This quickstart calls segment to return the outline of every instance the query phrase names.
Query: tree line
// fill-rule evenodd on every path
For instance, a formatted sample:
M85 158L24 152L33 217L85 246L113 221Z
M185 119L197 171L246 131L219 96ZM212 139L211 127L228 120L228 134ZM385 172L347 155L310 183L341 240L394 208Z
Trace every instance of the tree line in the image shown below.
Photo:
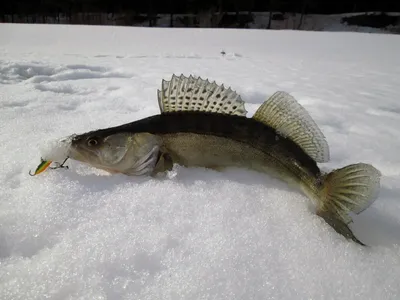
M134 11L140 13L151 13L167 14L171 13L178 14L196 13L213 9L232 12L241 11L263 12L272 10L276 10L290 12L300 12L306 8L307 13L330 14L352 12L377 11L396 12L400 11L400 1L386 0L375 1L355 0L320 1L316 0L149 0L145 1L123 0L115 0L111 1L107 0L15 0L13 1L1 1L0 10L1 14L28 14L82 12L91 12L118 13L128 11Z
M236 21L240 23L240 17L246 19L242 15L247 12L250 16L252 12L271 12L270 20L272 20L272 12L293 13L299 13L302 17L306 14L334 14L354 12L400 12L400 1L386 0L375 1L353 0L322 1L316 0L149 0L145 1L125 0L17 0L0 2L0 22L17 22L22 20L26 22L47 23L52 17L53 23L60 23L60 15L70 23L87 23L82 15L94 13L112 15L124 14L127 20L123 20L122 24L131 25L139 20L148 21L149 26L155 25L158 14L167 14L171 16L171 28L173 25L174 15L181 14L190 14L199 16L198 19L208 20L212 15L215 20L206 22L212 22L218 26L219 22L227 12L236 13ZM105 23L97 20L98 25ZM78 14L80 19L74 20ZM21 16L27 16L23 20Z

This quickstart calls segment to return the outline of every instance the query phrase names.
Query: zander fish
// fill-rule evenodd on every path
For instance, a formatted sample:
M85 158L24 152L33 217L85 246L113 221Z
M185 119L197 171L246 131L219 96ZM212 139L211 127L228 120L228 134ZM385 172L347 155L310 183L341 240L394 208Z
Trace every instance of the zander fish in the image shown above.
M269 174L297 187L316 204L316 212L339 233L364 246L354 235L347 225L352 221L350 213L359 213L368 207L376 198L380 185L380 172L371 165L363 163L352 164L328 173L323 173L316 164L329 161L329 147L323 134L308 113L292 96L285 92L276 92L260 106L252 118L246 117L247 112L240 96L230 88L198 78L173 75L170 81L163 80L161 90L158 90L158 100L161 113L141 120L115 127L93 131L69 137L71 142L68 157L113 173L121 173L131 176L152 176L171 169L174 164L190 167L202 167L220 170L229 167L246 168Z

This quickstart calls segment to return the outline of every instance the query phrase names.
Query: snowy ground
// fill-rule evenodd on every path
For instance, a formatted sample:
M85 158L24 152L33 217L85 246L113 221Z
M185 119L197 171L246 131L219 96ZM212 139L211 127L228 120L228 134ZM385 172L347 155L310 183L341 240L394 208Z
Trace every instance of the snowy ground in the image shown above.
M1 24L0 30L0 299L303 299L400 299L400 294L400 111L400 39L394 35L281 31L198 30ZM162 79L169 79L173 73L198 75L230 86L243 96L250 116L267 97L277 90L289 91L309 111L328 139L332 161L320 166L326 170L357 162L371 163L383 172L381 195L371 207L356 218L352 227L356 235L372 247L362 248L338 235L315 214L309 200L296 191L264 175L242 170L230 170L220 173L208 170L176 168L166 180L108 175L75 162L69 162L70 170L48 171L36 177L29 177L28 170L36 168L40 155L40 148L47 140L120 124L158 113L156 94Z

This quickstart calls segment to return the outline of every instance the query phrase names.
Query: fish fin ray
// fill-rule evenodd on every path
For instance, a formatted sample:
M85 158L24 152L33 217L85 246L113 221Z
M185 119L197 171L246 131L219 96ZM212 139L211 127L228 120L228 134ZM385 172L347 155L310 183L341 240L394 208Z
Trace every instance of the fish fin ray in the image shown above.
M335 215L327 211L324 211L320 210L322 211L317 211L317 215L324 219L326 223L332 227L336 232L348 239L350 239L359 244L363 246L367 246L363 243L356 237L347 224Z
M170 81L162 80L161 90L157 90L160 112L163 113L182 111L193 111L210 112L233 115L246 116L247 112L245 108L245 103L237 93L230 88L225 88L224 85L217 85L215 81L213 82L200 78L196 78L191 75L187 77L182 74L178 77L174 73Z
M323 185L320 197L322 199L320 210L330 212L346 223L350 223L351 221L350 212L358 214L368 208L377 198L380 188L380 181L381 173L371 165L362 163L352 164L340 169L335 170L325 176L323 180ZM361 176L354 176L355 173Z
M317 125L305 109L296 101L294 97L285 92L279 91L275 93L259 107L253 117L256 120L276 129L279 133L295 142L299 146L312 158L317 162L325 162L329 161L329 146L323 134Z
M159 156L156 164L152 173L155 175L160 173L164 173L168 171L171 171L173 167L173 161L171 157L168 153L160 151L159 154Z

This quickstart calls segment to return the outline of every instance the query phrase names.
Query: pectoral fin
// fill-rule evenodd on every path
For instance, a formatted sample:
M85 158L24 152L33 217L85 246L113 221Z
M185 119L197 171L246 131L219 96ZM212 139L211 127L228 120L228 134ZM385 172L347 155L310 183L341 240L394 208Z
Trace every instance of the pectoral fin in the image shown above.
M171 157L168 153L164 152L160 152L159 155L158 160L152 173L154 175L168 171L172 170L173 166L173 161Z

